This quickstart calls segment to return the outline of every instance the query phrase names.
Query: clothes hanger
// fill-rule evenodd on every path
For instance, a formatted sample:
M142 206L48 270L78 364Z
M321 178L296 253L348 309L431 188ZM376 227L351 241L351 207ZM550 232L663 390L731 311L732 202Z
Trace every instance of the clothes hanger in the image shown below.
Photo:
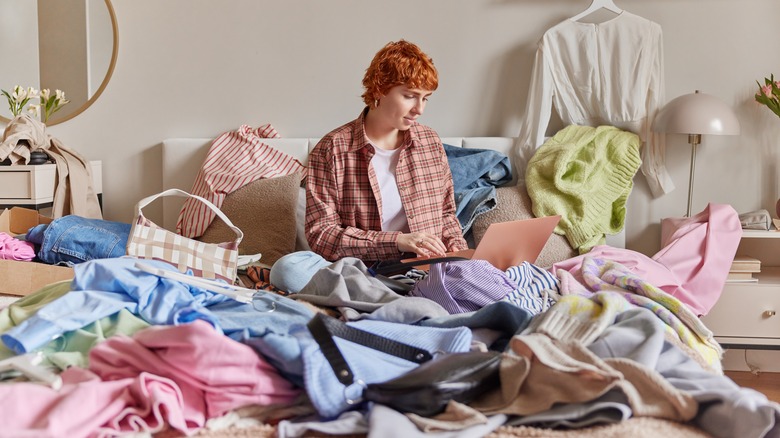
M605 9L614 13L619 14L624 11L616 5L613 0L592 0L591 4L585 10L574 16L569 19L572 21L577 21L587 16L588 15L601 9Z

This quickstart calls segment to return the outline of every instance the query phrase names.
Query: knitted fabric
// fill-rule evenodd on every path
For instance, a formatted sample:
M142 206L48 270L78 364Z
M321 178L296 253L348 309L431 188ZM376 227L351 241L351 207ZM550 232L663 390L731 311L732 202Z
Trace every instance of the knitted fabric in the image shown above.
M607 326L613 323L616 315L633 307L641 307L651 310L656 317L665 323L666 328L685 345L691 348L710 369L719 374L723 373L720 362L723 351L711 332L688 307L674 297L641 278L619 263L603 259L584 256L581 271L584 285L579 283L570 272L561 269L556 272L561 281L561 292L563 296L550 310L533 321L528 331L543 333L556 339L577 340L587 345L602 333Z
M640 152L640 140L637 135L611 126L592 127L572 125L560 131L539 148L528 164L525 181L535 217L562 215L555 232L565 235L571 245L582 253L586 252L595 245L603 242L605 233L616 234L624 227L626 202L633 186L632 180L641 163Z
M633 305L650 309L660 319L687 345L694 349L714 370L721 372L720 361L723 351L719 344L715 340L713 334L701 321L693 311L679 300L641 278L619 263L603 259L585 257L582 267L582 274L585 281L590 288L597 291L604 291L615 290L621 292L624 298Z

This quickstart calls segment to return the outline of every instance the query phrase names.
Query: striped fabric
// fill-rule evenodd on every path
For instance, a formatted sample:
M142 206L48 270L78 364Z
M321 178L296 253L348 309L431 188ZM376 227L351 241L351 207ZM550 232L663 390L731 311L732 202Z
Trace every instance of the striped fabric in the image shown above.
M408 296L424 297L435 301L451 314L456 314L478 310L487 305L500 300L516 288L516 284L505 273L485 260L464 260L431 264L428 276L415 284L415 288L410 292Z
M138 258L160 260L174 265L181 273L191 269L196 276L211 279L217 278L222 279L232 284L237 276L238 241L215 244L201 242L187 238L164 229L139 214L131 232L127 248L127 254Z
M557 301L552 297L560 295L560 284L558 279L549 272L537 266L526 261L520 265L511 267L506 271L507 276L517 284L517 288L502 299L511 303L534 314L538 314L550 308Z
M269 123L253 130L249 125L241 125L238 130L224 133L213 141L206 158L189 193L206 198L219 208L228 194L257 179L283 176L302 171L304 178L306 169L300 161L262 142L261 138L278 138L279 134ZM177 223L177 232L185 237L196 238L202 235L214 219L214 212L202 203L190 198L183 205Z

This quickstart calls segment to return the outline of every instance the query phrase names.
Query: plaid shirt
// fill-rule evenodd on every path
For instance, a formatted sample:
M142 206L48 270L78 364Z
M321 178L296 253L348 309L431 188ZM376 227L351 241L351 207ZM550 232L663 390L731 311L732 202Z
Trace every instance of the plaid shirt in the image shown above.
M346 257L355 257L367 261L400 259L402 254L397 247L396 241L401 231L382 231L380 188L373 168L370 163L375 151L368 141L364 128L365 109L359 118L334 130L321 139L309 156L309 170L306 188L306 236L312 250L330 261ZM448 251L468 249L455 213L456 209L451 172L440 138L431 128L416 123L403 133L403 141L396 171L396 181L411 232L426 232L441 238Z

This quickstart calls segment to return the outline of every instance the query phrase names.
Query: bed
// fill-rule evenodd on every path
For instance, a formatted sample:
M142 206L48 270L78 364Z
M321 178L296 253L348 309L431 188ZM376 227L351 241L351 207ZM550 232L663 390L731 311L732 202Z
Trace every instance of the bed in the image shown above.
M671 325L671 316L646 294L643 306L667 317L666 321L638 305L627 306L624 292L602 291L584 298L573 292L521 323L526 335L536 335L533 342L517 343L511 332L508 347L527 360L529 375L522 381L534 395L560 393L562 398L528 398L522 390L514 397L529 406L550 403L549 408L518 416L515 408L493 401L484 418L467 406L438 422L410 418L378 405L365 416L351 410L332 421L322 422L300 391L304 371L292 372L292 361L269 347L273 339L254 337L221 320L222 330L238 341L224 346L222 336L200 321L170 327L132 319L131 310L148 315L156 305L169 305L159 300L144 308L129 307L110 317L55 338L56 346L44 351L61 368L76 364L63 372L64 391L18 382L0 386L0 417L6 425L26 421L36 426L24 434L30 436L90 435L115 435L117 430L154 431L154 437L195 436L428 436L419 429L427 426L431 436L578 436L672 436L679 437L730 436L776 436L780 431L777 422L780 408L755 391L737 386L720 372L716 345L702 345L690 332L696 321L680 317ZM213 139L203 138L177 138L163 141L163 188L189 189ZM17 308L4 309L0 318L9 328L19 325L50 301L76 295L60 282L32 295ZM266 330L288 326L296 318L318 312L344 316L339 309L296 298L296 311L281 311L251 318ZM514 138L443 138L444 143L467 148L494 149L508 154ZM316 139L268 139L269 144L304 162ZM559 321L566 321L574 307L590 309L576 323L600 324L598 331L562 330ZM162 225L174 230L181 203L175 199L163 200ZM86 372L62 345L93 344ZM520 213L500 204L495 210L483 215L482 223L530 214L526 204ZM582 271L630 275L607 262L588 259L580 264ZM481 318L490 322L476 327L501 339L501 327L519 328L497 318ZM499 201L518 202L523 185L515 183L501 189ZM432 318L422 328L463 329L450 318ZM553 357L578 358L570 364L576 373L556 368L556 364L542 359L548 352ZM248 368L236 368L235 360L257 360L258 352L265 360ZM608 247L623 248L623 235L609 236ZM110 395L90 391L91 385L112 385ZM45 407L46 414L37 418L23 405ZM561 260L561 252L542 253L550 265ZM497 302L489 311L500 313L517 307ZM197 372L195 365L206 362L220 372ZM569 287L576 287L575 275L559 273ZM218 311L235 304L218 300L209 310ZM135 324L133 336L115 336L121 329ZM586 379L595 377L595 381L610 382L595 389ZM301 227L295 227L287 239L296 239ZM172 284L167 297L177 296ZM583 393L583 401L568 397ZM699 334L707 328L698 326Z

